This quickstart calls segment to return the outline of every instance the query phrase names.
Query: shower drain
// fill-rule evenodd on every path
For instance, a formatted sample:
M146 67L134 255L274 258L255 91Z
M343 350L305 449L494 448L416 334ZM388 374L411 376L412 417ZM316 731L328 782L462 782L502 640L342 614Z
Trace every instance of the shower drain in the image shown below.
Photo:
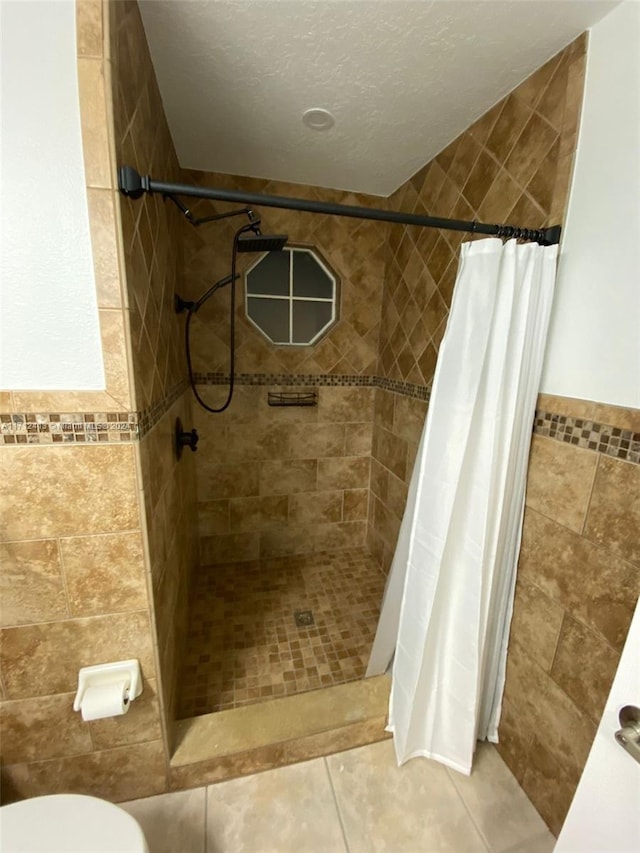
M311 610L305 610L301 611L294 611L294 615L295 623L297 627L306 627L311 626L315 624L313 614Z

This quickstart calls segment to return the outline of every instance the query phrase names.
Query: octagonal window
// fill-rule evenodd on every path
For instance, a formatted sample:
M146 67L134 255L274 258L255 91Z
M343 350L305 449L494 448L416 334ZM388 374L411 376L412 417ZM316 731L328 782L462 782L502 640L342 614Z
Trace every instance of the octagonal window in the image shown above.
M312 249L288 246L284 250L267 253L248 269L245 277L247 318L273 343L280 345L313 345L336 321L337 279L328 267Z

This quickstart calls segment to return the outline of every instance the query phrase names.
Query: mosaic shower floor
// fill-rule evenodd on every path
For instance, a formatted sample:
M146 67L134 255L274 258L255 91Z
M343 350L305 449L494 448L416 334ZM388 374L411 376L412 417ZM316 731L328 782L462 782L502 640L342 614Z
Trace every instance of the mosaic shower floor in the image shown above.
M190 613L190 626L181 678L179 719L248 705L271 699L356 680L363 677L377 624L386 579L364 547L275 559L202 567L196 578Z

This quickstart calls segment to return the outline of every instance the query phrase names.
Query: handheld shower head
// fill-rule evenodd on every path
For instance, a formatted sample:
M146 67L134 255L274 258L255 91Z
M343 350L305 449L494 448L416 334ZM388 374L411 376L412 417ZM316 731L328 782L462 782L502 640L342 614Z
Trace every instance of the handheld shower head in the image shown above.
M277 251L282 250L288 239L288 235L264 235L252 232L240 234L237 240L237 251L240 253Z

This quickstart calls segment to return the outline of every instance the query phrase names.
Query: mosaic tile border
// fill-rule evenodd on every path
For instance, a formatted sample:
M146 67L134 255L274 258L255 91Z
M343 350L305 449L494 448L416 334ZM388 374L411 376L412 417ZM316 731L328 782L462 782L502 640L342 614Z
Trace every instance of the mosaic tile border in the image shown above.
M172 388L164 398L157 402L152 407L138 411L138 437L142 438L157 424L171 407L182 395L189 387L189 382L185 379L180 382Z
M64 444L115 443L130 442L138 438L138 415L133 412L102 412L98 413L22 413L0 414L0 436L2 445Z
M584 419L550 413L536 409L534 424L534 434L549 437L582 448L602 453L609 456L636 464L640 464L640 433Z
M350 387L378 387L425 401L429 399L430 387L374 375L365 375L303 374L278 374L242 373L235 375L235 383L241 385L252 385L265 386L274 385L297 386ZM222 373L196 373L194 376L197 384L210 385L227 384L229 380L229 375Z

